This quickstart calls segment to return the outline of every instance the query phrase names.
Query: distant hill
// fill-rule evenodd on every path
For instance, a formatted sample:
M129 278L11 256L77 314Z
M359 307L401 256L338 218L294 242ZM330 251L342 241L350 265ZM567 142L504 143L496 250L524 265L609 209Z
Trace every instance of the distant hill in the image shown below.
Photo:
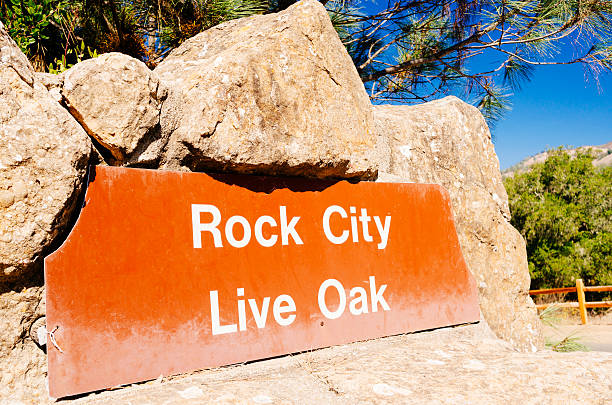
M576 148L571 148L565 149L569 152L574 154L576 150L584 151L590 148L596 157L592 163L596 166L612 166L612 142L607 143L602 145L592 146L587 145ZM535 164L544 162L547 159L549 152L542 152L526 158L520 162L502 171L502 176L505 177L509 176L517 172L524 172L531 166Z

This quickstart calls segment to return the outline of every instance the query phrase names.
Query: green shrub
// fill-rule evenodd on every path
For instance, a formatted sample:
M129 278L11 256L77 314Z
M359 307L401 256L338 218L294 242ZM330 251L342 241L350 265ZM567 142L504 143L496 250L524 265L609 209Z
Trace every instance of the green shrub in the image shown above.
M526 240L529 266L533 289L573 286L575 278L582 278L586 285L612 285L612 167L600 168L592 166L593 156L588 152L579 151L570 153L562 149L550 151L546 161L532 166L529 171L506 178L504 182L508 193L513 224Z
M69 0L0 0L0 20L4 23L9 34L28 57L37 70L44 70L47 65L62 55L66 55L66 51L74 44L74 37L72 30L75 8Z

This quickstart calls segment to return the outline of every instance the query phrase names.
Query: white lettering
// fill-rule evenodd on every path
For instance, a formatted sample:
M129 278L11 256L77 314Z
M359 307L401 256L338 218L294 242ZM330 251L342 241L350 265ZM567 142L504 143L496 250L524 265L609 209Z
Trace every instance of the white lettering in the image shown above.
M369 278L370 290L371 298L372 312L378 312L378 303L380 303L384 311L388 311L391 310L383 296L385 290L387 286L386 284L383 284L379 290L376 290L375 276L370 276Z
M237 248L241 248L246 246L249 242L251 238L251 232L250 225L244 217L236 215L229 218L226 223L225 228L225 235L230 245ZM240 241L236 239L233 233L233 228L236 223L242 225L244 232L243 237Z
M192 204L192 221L193 243L194 248L202 248L202 239L201 232L207 231L213 235L214 243L215 247L223 247L222 243L221 234L217 227L220 223L221 219L220 211L214 205L204 204ZM203 224L201 222L200 214L204 212L212 214L212 222Z
M270 216L260 216L256 221L254 229L255 237L260 244L265 247L270 247L274 245L277 241L278 237L277 235L272 235L267 239L263 236L263 232L262 230L264 223L270 224L271 227L276 227L277 225L276 221Z
M363 313L368 313L367 293L365 289L361 287L355 287L350 290L350 297L354 297L357 293L359 296L351 300L349 304L349 307L351 314L356 315L365 314ZM357 304L361 304L359 308L357 308Z
M245 331L246 329L246 314L245 303L244 299L240 299L239 301L238 299L238 311L239 319L238 326L240 331ZM243 297L244 295L244 288L238 288L237 291L237 296L239 297Z
M378 249L384 249L387 244L389 235L390 225L391 216L385 216L385 222L384 226L382 225L379 216L374 216L373 218L382 241L377 245Z
M359 242L358 232L357 225L357 219L355 216L351 215L350 219L351 225L352 241L355 243ZM351 206L350 208L349 206L349 210L351 214L356 214L356 207Z
M214 290L210 291L211 313L212 330L212 334L215 335L237 332L237 325L235 324L221 325L220 322L219 312L218 291Z
M369 233L369 228L368 224L371 220L371 217L367 215L367 209L362 207L361 211L361 215L358 220L362 223L363 236L365 241L368 242L372 242L373 240L372 236Z
M301 217L292 217L291 221L287 224L286 206L280 206L281 235L282 245L289 245L288 239L290 234L297 245L302 245L303 243L298 233L296 232L295 227L300 218Z
M343 218L347 218L347 214L345 210L341 207L336 205L332 205L325 210L323 218L323 229L325 235L329 241L335 244L342 244L348 239L349 235L349 231L345 229L339 237L335 236L331 231L330 224L329 225L330 218L333 213L338 213Z
M270 302L270 297L265 297L263 301L261 312L258 309L255 299L249 299L248 301L255 320L256 324L259 329L264 328L266 323L268 310Z
M277 296L274 302L273 307L273 314L276 321L279 325L283 326L287 326L291 324L296 319L296 315L292 314L286 317L282 317L283 313L291 312L295 312L296 308L295 303L291 296L284 294ZM283 305L284 302L287 305Z
M320 287L318 293L318 303L320 310L323 315L329 319L335 319L341 316L344 311L346 304L346 294L343 286L338 280L334 279L328 279L323 282ZM333 312L329 310L326 303L325 298L326 291L328 287L333 287L337 290L339 297L339 304L337 309Z

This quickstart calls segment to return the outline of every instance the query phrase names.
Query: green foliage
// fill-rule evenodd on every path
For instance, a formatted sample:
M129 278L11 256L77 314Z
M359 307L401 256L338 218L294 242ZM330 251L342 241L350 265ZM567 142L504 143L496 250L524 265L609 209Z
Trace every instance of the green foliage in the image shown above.
M0 19L5 25L8 32L31 61L36 69L42 70L50 63L62 55L66 55L66 51L72 44L71 30L73 7L70 1L66 0L0 0Z
M547 307L539 313L539 317L543 324L549 326L553 328L557 328L557 326L561 321L560 312L562 308L554 304Z
M502 118L506 111L511 110L510 94L504 89L496 87L494 84L490 84L487 92L484 93L476 103L476 107L479 108L483 115L488 121L490 126L494 125L496 121Z
M0 0L0 17L11 36L29 58L37 70L57 73L84 59L106 52L121 52L139 59L153 67L160 62L167 53L188 38L222 22L268 11L269 5L266 0ZM278 1L276 7L287 6Z
M513 224L526 240L529 266L533 289L573 286L575 278L582 278L586 285L612 285L612 167L599 168L592 166L593 156L589 153L577 151L574 156L561 149L550 151L546 161L532 166L530 170L505 179L505 184L508 195Z
M58 58L47 67L48 72L54 74L59 74L73 66L75 64L67 62L67 56L70 58L75 58L77 63L83 60L97 57L98 55L97 51L93 50L85 44L82 40L80 45L75 48L68 49L66 54Z
M589 351L589 347L580 342L583 338L573 333L559 340L548 338L547 337L545 345L555 351L560 352ZM561 323L562 319L560 315L562 308L557 305L551 305L540 312L539 317L541 319L542 323L558 331L558 324Z
M580 342L581 338L580 336L569 335L559 341L555 341L549 340L546 341L546 346L557 352L567 352L584 351L582 352L590 351L587 346Z
M262 14L268 10L269 6L268 1L264 0L133 0L131 4L134 18L142 36L146 41L149 52L147 60L151 66L160 62L167 53L187 39L199 33L223 22L256 14Z

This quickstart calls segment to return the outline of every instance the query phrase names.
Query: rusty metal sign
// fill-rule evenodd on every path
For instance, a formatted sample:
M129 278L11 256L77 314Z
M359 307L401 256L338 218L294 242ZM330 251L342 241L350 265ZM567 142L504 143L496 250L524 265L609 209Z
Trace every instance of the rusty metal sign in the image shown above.
M462 256L453 221L448 193L438 185L330 182L303 179L183 173L97 166L92 172L82 211L76 225L62 247L45 259L47 325L55 344L48 345L49 387L51 397L61 397L198 369L230 364L384 336L470 322L479 321L476 287Z

